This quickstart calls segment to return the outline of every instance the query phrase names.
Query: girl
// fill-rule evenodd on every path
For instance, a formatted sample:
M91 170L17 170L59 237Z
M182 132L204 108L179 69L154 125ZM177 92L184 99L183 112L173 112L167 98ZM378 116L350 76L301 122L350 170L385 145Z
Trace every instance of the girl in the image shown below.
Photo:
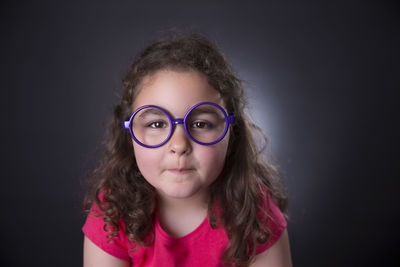
M85 205L91 208L84 227L84 266L291 266L290 251L285 219L283 213L286 207L286 198L282 192L279 177L275 168L265 160L252 135L261 130L249 121L244 112L244 98L242 86L217 48L201 35L186 34L172 37L154 43L142 52L130 67L124 80L124 91L120 102L115 108L103 159L92 175L93 191L87 194Z

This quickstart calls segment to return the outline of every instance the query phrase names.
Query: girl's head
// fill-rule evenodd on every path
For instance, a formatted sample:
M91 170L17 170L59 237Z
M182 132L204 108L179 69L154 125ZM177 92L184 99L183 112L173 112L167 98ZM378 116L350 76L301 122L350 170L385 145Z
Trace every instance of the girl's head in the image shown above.
M170 194L177 197L189 197L200 190L202 191L216 180L223 168L228 154L232 152L231 148L246 145L240 141L245 135L246 129L241 126L244 122L242 111L244 106L240 81L236 78L225 59L215 46L206 39L198 35L182 35L159 41L153 44L143 51L130 67L124 81L124 91L121 103L115 114L115 137L120 139L120 145L126 147L133 147L133 151L126 153L126 162L130 161L131 167L137 170L160 193ZM192 141L185 132L183 126L176 125L171 138L162 146L155 148L147 148L133 141L127 130L120 127L122 121L127 120L135 110L145 105L156 105L164 109L174 118L183 118L189 109L200 102L212 102L220 105L229 114L234 114L236 121L222 140L216 144L205 146ZM185 189L176 186L176 183L170 183L171 176L181 183L184 178L192 177L196 174L199 179L192 179ZM237 163L229 161L229 167Z
M197 197L206 199L208 186L216 180L223 167L227 150L229 138L229 129L222 140L214 144L208 145L198 143L193 141L199 139L209 142L217 140L229 124L225 123L227 118L219 108L209 104L203 104L191 109L199 103L211 102L223 107L224 103L219 93L210 85L204 75L194 70L167 70L158 71L145 77L140 84L132 106L134 111L138 110L130 121L130 128L133 136L137 141L132 142L137 165L142 175L157 191L160 197L184 198ZM176 120L187 117L185 124L174 124L168 116ZM148 147L148 145L155 145L164 143L157 147ZM190 110L189 117L185 114ZM191 136L198 137L192 140Z
M249 121L244 113L245 102L241 82L235 75L219 50L204 37L192 34L178 35L153 43L142 52L129 68L124 81L124 89L120 102L115 108L108 138L105 156L100 165L94 172L97 203L104 212L105 221L110 228L110 237L115 236L118 230L118 221L123 217L129 239L140 245L145 245L152 240L147 239L151 231L157 193L163 197L186 198L196 196L207 197L209 210L209 220L213 227L224 226L228 233L230 244L226 251L225 259L234 263L247 265L252 258L256 244L269 238L269 230L259 222L258 216L263 213L263 200L267 190L276 201L281 209L285 210L286 198L282 192L276 170L270 163L266 162L253 138L253 133L260 129ZM155 105L166 111L174 119L184 118L189 109L201 102L211 102L219 105L226 113L235 117L224 138L217 143L208 146L197 143L189 138L182 125L176 124L169 140L164 145L154 148L147 148L133 141L130 132L122 127L122 123L129 120L133 112L144 105ZM215 214L213 207L216 202L221 206L222 214ZM157 122L150 125L158 128L164 125Z

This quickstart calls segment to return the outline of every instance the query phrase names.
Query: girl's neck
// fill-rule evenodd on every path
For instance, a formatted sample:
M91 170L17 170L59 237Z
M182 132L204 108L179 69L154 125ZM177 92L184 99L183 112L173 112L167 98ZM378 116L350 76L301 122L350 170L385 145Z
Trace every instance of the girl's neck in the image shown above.
M174 198L166 196L162 193L158 193L158 205L159 209L178 210L183 210L181 211L190 210L201 210L205 208L207 209L208 199L209 195L208 192L200 192L202 193L195 194L195 195L188 198Z
M195 230L204 220L207 215L208 203L208 193L205 192L201 194L197 194L189 198L173 198L167 197L161 193L158 194L158 215L160 224L167 233L174 237L181 237Z

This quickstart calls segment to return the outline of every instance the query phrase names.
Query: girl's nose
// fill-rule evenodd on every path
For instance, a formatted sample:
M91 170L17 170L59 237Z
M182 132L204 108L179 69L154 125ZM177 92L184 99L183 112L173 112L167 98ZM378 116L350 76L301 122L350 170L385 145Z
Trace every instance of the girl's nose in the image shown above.
M169 149L171 153L179 155L188 154L190 153L192 148L191 146L190 139L185 130L183 125L181 125L177 124L168 143L169 143Z

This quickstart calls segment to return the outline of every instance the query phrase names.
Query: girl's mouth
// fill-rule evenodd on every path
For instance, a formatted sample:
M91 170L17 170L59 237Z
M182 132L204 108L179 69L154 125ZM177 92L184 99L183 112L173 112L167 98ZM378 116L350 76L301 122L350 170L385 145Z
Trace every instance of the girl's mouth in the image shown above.
M192 168L174 168L172 169L168 169L168 171L173 173L176 174L180 175L189 173L195 170Z

